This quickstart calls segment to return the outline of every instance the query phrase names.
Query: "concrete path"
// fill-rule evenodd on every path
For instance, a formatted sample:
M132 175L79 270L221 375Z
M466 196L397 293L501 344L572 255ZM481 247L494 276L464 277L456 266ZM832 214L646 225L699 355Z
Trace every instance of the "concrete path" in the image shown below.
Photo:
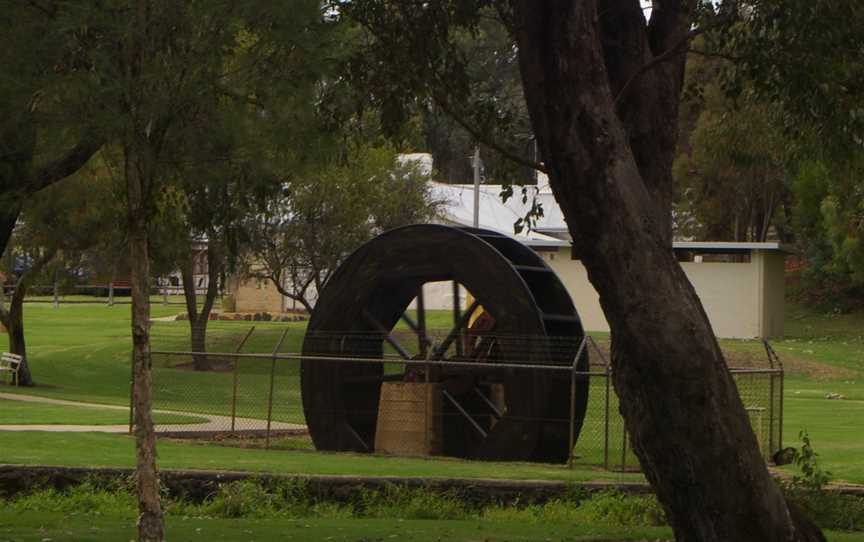
M179 415L205 419L206 421L199 423L169 424L156 424L156 431L176 433L183 432L226 432L231 430L231 416L184 412L156 409L154 413ZM128 433L129 429L128 424L116 425L81 425L59 424L0 424L0 431L38 431ZM4 399L47 404L123 411L128 412L128 406L110 405L73 401L28 395L0 392L0 399ZM267 429L267 420L239 417L235 417L234 429L238 431L262 431ZM306 431L306 425L271 421L271 431Z

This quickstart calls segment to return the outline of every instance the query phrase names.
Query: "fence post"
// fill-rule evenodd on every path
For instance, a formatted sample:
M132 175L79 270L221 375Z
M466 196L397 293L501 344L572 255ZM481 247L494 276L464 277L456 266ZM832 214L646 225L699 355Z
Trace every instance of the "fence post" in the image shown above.
M276 346L273 351L273 356L271 360L270 385L269 388L268 404L265 448L269 450L270 444L270 438L274 389L275 375L275 371L277 356L280 350L284 340L290 328L286 327L279 339Z
M573 451L575 444L575 421L576 399L576 378L578 362L582 355L587 343L587 335L582 340L572 363L571 371L570 394L569 429L569 436L568 467L573 469L574 457Z
M109 281L108 298L108 305L113 308L114 302L114 284L112 280L110 283Z
M134 424L134 374L134 360L130 355L130 374L129 403L129 432L130 436L133 432Z
M234 355L233 380L232 404L231 415L231 432L235 432L237 399L238 377L239 356ZM255 330L255 326L252 326L235 349L235 354L239 354L248 339Z
M610 467L609 462L609 440L610 418L610 397L611 375L611 368L607 363L606 367L605 386L605 398L604 429L604 468L608 471Z
M53 284L53 308L58 309L60 304L59 301L59 284L55 274Z

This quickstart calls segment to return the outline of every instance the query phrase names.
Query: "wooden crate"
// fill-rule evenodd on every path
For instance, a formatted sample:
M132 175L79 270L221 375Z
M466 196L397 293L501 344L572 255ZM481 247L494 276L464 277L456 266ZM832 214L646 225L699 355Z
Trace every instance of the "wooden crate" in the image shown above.
M440 385L435 383L395 382L384 382L381 387L377 424L375 438L375 453L406 455L435 455L441 453L443 436L442 419L442 398Z

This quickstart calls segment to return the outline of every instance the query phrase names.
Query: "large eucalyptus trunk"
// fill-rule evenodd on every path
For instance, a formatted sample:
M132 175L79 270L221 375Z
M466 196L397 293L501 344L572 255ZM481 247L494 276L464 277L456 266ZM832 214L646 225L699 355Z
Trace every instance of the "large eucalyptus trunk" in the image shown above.
M681 0L654 4L651 25L647 25L636 0L531 1L513 0L515 27L526 99L542 157L549 171L550 183L574 240L574 250L587 269L611 329L614 386L621 399L621 412L643 469L665 509L678 540L745 542L823 540L822 533L788 507L784 496L768 472L741 401L699 299L671 249L671 165L678 105L683 77L683 54L661 55L685 43L692 19L692 2Z
M148 229L148 214L146 194L153 181L153 164L145 149L140 149L133 134L125 149L125 173L128 203L128 230L132 303L131 307L133 348L132 352L134 421L136 444L136 468L139 514L137 523L139 542L161 542L164 538L163 516L159 496L159 481L156 463L156 445L152 414L152 386L149 323L150 319Z

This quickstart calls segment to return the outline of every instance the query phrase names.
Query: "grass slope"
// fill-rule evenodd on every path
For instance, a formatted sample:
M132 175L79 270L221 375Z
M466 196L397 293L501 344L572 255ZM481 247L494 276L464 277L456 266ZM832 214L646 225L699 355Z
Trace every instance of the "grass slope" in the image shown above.
M599 479L629 481L641 481L641 475L613 473L599 469L568 469L562 466L525 463L502 463L476 462L444 458L431 459L377 456L362 454L250 449L191 442L161 440L158 447L159 455L158 463L161 468L173 469L229 470L302 474L428 477L494 478L586 481ZM0 463L19 464L44 464L70 466L101 466L134 467L134 440L128 436L97 433L35 432L11 432L0 432Z

